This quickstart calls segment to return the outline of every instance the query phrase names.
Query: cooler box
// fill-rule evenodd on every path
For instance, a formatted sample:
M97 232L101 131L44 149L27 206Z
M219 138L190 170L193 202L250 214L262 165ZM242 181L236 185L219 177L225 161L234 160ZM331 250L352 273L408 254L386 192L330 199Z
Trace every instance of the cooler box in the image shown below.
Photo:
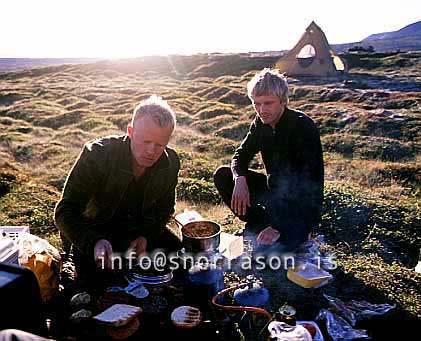
M41 317L41 302L40 291L37 280L33 272L28 269L22 267L4 263L0 263L0 330L13 328L31 332L39 335L43 333Z

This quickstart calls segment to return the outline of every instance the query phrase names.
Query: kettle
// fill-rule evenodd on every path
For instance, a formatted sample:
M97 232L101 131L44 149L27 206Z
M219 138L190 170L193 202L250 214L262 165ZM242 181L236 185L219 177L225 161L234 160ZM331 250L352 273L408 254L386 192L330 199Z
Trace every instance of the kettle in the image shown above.
M269 301L269 293L267 289L263 286L262 282L255 279L253 275L247 276L248 284L244 287L239 288L234 291L234 301L235 305L242 306L260 307L261 308L268 309Z

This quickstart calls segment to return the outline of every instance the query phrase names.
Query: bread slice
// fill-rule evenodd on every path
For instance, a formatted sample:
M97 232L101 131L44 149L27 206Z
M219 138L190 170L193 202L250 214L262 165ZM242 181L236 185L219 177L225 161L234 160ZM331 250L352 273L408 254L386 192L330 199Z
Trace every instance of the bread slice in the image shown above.
M171 319L174 325L180 328L192 328L196 326L201 322L202 318L202 314L200 310L194 307L190 306L180 306L173 310L171 314Z
M118 327L126 325L128 323L139 314L143 311L140 307L124 304L115 304L98 315L94 316L94 320L95 320L102 324L109 326Z
M106 327L106 333L113 339L119 339L117 340L125 339L131 336L138 330L140 323L139 324L139 319L135 316L130 322L123 326L117 327Z

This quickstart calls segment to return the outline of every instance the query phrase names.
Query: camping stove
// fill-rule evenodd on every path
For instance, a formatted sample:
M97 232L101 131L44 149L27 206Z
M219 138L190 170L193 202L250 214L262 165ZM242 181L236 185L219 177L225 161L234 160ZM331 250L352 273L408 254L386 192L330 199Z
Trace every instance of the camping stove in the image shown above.
M184 294L187 303L195 306L199 304L199 308L207 310L210 300L213 296L224 288L223 271L221 268L216 265L219 253L215 252L204 254L202 254L194 259L190 266L187 270L185 276L185 282L186 282Z

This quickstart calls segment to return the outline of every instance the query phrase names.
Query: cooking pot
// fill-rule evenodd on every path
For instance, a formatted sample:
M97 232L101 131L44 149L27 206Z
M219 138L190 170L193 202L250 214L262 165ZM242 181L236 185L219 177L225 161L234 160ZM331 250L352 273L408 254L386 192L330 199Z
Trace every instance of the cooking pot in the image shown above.
M221 228L219 224L213 221L208 220L194 221L183 225L178 221L176 220L181 227L182 238L182 242L184 247L187 252L197 253L202 252L217 252L220 242L220 238Z

